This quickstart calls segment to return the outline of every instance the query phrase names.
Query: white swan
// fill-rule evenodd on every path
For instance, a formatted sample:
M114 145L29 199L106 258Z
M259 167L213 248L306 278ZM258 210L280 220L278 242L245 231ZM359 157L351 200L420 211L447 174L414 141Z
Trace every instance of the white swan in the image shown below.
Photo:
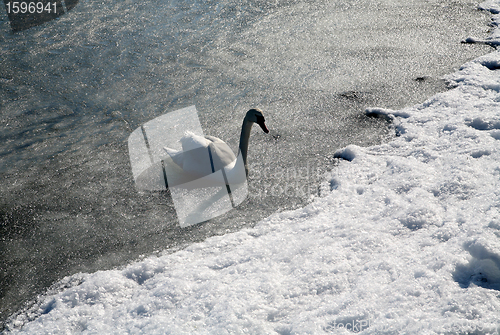
M167 163L168 175L168 186L175 186L205 177L210 177L204 181L209 181L211 174L216 171L221 170L225 172L225 184L238 184L244 182L248 175L247 160L247 156L250 133L253 123L257 123L265 133L269 133L264 117L260 109L250 109L246 114L243 123L240 137L239 152L241 158L239 161L226 143L218 138L211 136L200 136L188 131L180 140L182 146L182 150L177 150L165 147L163 148L168 154L175 165ZM198 183L201 187L205 186L202 182ZM242 173L243 170L241 164L243 164L245 173Z

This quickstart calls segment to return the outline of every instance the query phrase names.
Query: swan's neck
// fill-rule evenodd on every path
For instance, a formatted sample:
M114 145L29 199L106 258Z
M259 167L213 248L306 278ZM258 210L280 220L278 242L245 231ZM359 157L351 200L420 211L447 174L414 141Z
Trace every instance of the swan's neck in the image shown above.
M248 177L247 157L247 153L248 149L249 139L253 122L248 121L245 117L243 123L240 138L240 142L239 149L242 156L245 168L246 174Z

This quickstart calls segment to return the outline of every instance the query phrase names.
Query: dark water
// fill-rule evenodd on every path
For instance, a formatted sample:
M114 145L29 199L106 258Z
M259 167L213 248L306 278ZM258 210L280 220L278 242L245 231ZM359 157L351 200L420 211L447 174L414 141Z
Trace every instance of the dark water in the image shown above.
M489 51L489 47L459 43L468 36L481 37L487 34L489 16L474 9L477 3L466 1L273 1L153 1L146 2L126 1L82 1L68 14L53 22L14 35L9 31L6 15L0 16L0 132L0 322L63 277L81 271L88 272L120 266L145 255L168 249L175 250L190 243L250 226L271 213L302 206L318 195L318 185L324 172L334 167L333 151L349 144L372 145L393 137L386 122L363 116L364 107L399 108L421 102L431 95L447 88L440 77L451 72L465 62ZM205 133L222 138L236 151L242 119L249 107L260 107L265 113L270 135L254 130L249 151L249 197L242 205L220 217L198 225L182 229L178 227L172 201L166 193L138 193L134 188L126 140L133 129L161 114L195 104Z

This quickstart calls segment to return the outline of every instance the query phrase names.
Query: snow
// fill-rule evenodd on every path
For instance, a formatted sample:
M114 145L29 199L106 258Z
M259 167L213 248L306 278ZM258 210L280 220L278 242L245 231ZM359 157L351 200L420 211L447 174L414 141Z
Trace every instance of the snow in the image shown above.
M492 334L500 330L500 52L496 51L468 63L446 78L456 88L434 96L422 104L396 111L379 108L368 109L367 113L389 117L399 136L388 143L367 148L351 145L336 152L339 162L321 185L321 195L305 208L275 214L250 228L234 233L213 237L179 251L146 258L121 269L72 276L61 281L60 286L65 288L42 297L35 306L11 319L8 326L11 333L44 334L85 333L90 334L327 334L387 334L391 333L430 334L457 333ZM500 13L500 0L484 2L481 7ZM489 42L493 44L500 42L500 31L495 29Z

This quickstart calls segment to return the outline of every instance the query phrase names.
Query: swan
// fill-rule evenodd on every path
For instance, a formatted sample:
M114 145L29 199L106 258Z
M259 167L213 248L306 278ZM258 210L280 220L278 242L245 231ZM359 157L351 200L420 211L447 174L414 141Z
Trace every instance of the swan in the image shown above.
M168 186L174 186L208 176L210 180L210 176L214 171L222 170L224 175L225 184L238 184L243 183L248 175L247 158L249 139L252 127L254 123L258 124L265 133L269 133L262 111L255 107L247 112L243 121L240 137L238 160L233 152L225 142L218 138L213 136L200 136L188 131L180 140L182 146L182 150L177 150L166 147L163 148L167 153L171 160L174 164L167 163L168 173ZM243 164L245 174L242 173L243 170L241 164Z

